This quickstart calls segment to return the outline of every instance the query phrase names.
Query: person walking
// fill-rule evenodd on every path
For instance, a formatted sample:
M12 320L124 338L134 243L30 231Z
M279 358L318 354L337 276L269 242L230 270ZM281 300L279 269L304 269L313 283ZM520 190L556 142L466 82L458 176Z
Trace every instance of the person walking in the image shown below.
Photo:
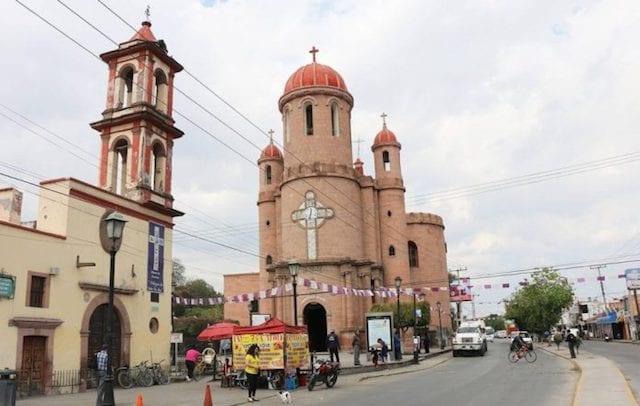
M576 336L568 328L566 336L566 340L568 343L571 358L576 358L575 349L576 340Z
M94 354L96 361L96 370L98 382L97 393L96 406L102 406L104 398L105 392L105 380L107 375L108 361L109 356L107 351L108 347L108 344L103 344L100 351Z
M359 329L355 329L354 335L352 339L352 346L354 354L354 365L357 366L361 365L360 362L360 356L361 344L360 333Z
M336 362L340 362L339 355L340 346L339 343L339 339L337 335L333 329L327 337L326 344L330 354L330 361L334 363L334 355Z
M192 379L195 380L194 373L195 366L199 356L200 358L201 354L193 344L187 351L185 355L185 362L187 369L187 376L186 378L187 382L191 382Z
M425 334L424 341L424 345L425 353L429 353L430 351L430 342L429 331L427 330Z
M402 358L401 343L400 333L397 329L393 338L393 342L394 356L395 360L401 360Z
M247 402L253 402L258 401L255 396L257 388L257 383L259 371L259 348L257 344L253 344L248 348L245 360L245 373L247 377L248 389L248 397Z

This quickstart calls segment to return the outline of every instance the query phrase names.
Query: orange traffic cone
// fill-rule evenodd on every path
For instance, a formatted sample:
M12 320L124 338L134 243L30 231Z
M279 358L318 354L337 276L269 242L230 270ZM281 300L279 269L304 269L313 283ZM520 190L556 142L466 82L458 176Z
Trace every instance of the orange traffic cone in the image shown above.
M205 393L203 406L213 406L211 390L209 385L207 384L205 389Z
M144 406L143 399L142 395L139 394L137 395L136 406Z

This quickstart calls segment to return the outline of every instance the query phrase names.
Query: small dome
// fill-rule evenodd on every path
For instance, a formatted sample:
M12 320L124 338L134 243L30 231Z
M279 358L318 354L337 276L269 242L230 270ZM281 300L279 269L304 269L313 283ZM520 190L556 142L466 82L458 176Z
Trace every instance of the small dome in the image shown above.
M276 146L272 143L269 144L269 145L262 150L261 154L260 159L273 158L278 158L282 159L283 157L281 152L277 146Z
M383 124L383 128L376 136L374 140L374 145L384 143L396 143L398 142L396 137L394 133L391 131L387 129L386 124Z
M151 23L147 21L142 22L142 26L136 33L129 41L133 41L138 40L145 41L158 42L151 30Z
M348 92L345 82L339 73L329 66L320 64L316 62L316 53L320 51L314 47L309 51L313 59L312 63L303 66L297 70L290 76L285 85L284 95L296 89L312 87L331 87Z

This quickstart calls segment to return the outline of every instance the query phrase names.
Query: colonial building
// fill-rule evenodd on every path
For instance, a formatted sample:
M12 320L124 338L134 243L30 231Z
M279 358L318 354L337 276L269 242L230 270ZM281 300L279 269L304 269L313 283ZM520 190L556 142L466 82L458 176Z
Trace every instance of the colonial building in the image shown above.
M282 115L284 153L272 142L263 150L258 162L260 173L258 201L261 266L257 274L225 275L224 294L228 297L288 284L293 280L288 268L290 263L300 264L298 279L305 279L347 288L372 290L387 287L395 291L394 279L401 276L403 288L422 288L431 306L440 301L447 314L442 317L443 327L450 327L448 289L431 289L448 285L444 225L440 216L428 213L407 213L405 209L404 186L401 164L401 142L387 126L384 114L381 129L373 138L374 176L366 174L361 159L353 160L351 118L354 99L341 75L329 66L317 63L314 47L312 62L296 70L286 82L277 106ZM291 293L260 299L256 310L289 322L308 325L311 350L323 350L327 331L336 330L346 345L353 331L364 326L364 315L375 301L388 300L379 296L363 296L322 293L297 284L297 320L293 320L294 312ZM248 323L249 312L246 303L225 303L225 317ZM438 318L434 310L431 324L437 326ZM403 295L401 300L412 301L412 296Z
M164 42L155 38L148 22L144 22L136 34L116 49L101 55L108 68L106 107L100 120L90 125L99 132L101 143L98 186L70 178L41 181L37 220L24 223L21 218L22 192L12 188L0 190L0 325L0 366L19 370L20 388L32 394L71 390L63 385L59 371L86 369L88 359L105 342L110 262L110 243L106 237L104 222L106 216L115 211L123 215L127 221L120 247L115 259L114 340L113 365L134 364L152 357L154 361L168 359L171 328L171 271L173 218L183 214L172 208L171 181L171 160L174 141L184 134L174 126L172 115L172 95L174 74L182 70L182 66L168 55Z

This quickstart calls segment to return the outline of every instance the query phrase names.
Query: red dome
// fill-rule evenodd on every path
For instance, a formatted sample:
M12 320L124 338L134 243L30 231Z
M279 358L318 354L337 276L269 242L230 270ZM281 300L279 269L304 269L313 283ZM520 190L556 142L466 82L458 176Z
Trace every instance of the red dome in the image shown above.
M144 21L141 28L134 35L129 41L139 40L146 41L157 42L155 37L151 30L151 23L147 21Z
M271 158L278 158L282 159L282 154L278 147L271 143L267 147L262 150L261 154L260 159Z
M387 129L386 124L384 124L382 129L376 136L374 140L374 145L384 143L396 143L398 142L396 137L394 133L391 131Z
M314 62L300 68L290 76L286 83L284 91L285 94L297 89L311 87L332 87L340 90L347 91L348 90L344 81L340 74L338 73L331 67Z

